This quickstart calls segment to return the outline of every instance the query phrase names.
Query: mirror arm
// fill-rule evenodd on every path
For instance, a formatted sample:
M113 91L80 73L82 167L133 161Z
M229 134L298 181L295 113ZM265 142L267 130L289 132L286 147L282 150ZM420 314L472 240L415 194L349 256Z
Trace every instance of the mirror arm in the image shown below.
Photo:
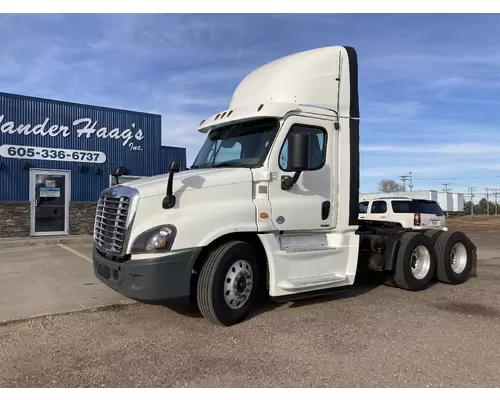
M174 172L170 170L168 179L166 195L162 201L162 205L163 209L169 209L175 206L176 201L176 197L173 194L173 178Z
M300 176L302 171L299 170L294 173L293 177L287 176L282 176L281 186L282 190L290 190L293 186L298 180Z
M174 158L171 162L169 167L167 171L169 173L167 187L166 191L166 195L163 199L162 204L163 209L169 209L175 206L176 202L176 198L173 194L173 180L174 174L180 172L181 166L180 161Z

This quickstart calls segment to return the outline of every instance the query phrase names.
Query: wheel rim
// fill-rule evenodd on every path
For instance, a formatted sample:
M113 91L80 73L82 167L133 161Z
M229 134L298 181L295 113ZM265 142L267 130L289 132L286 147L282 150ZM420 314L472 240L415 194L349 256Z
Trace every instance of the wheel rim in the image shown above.
M422 279L426 277L430 269L431 259L429 250L424 245L420 245L416 247L411 256L411 268L413 276L417 279Z
M238 260L230 267L225 277L224 296L226 303L231 309L239 309L246 303L251 293L253 286L253 272L250 264L244 260Z
M454 272L458 274L464 271L467 263L467 252L465 246L459 242L454 245L450 253L450 259L451 267Z

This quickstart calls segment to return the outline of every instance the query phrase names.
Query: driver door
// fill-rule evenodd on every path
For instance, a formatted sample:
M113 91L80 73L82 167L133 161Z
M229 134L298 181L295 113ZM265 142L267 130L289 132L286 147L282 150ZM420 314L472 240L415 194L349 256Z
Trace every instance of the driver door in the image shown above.
M327 230L335 226L337 207L335 182L336 170L334 159L337 143L336 132L333 128L333 121L315 118L291 116L284 123L272 152L269 165L272 172L272 179L269 185L269 197L271 205L273 225L280 231L302 231ZM284 189L281 184L283 177L288 176L293 177L294 172L287 170L288 160L288 140L289 134L296 130L308 133L310 142L309 163L309 169L301 173L296 183L288 190Z

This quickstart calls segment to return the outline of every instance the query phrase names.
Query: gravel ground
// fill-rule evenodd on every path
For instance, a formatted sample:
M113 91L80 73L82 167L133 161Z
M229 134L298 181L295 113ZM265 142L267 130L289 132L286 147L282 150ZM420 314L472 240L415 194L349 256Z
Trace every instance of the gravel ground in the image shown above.
M103 310L45 317L0 325L0 387L82 387L94 386L117 387L311 387L375 387L379 386L444 387L500 386L500 336L498 332L500 317L500 258L480 262L479 276L460 286L437 284L424 292L415 293L378 285L368 277L361 278L353 288L325 297L281 305L265 305L257 315L236 326L225 328L212 325L196 315L186 315L163 306L136 304Z

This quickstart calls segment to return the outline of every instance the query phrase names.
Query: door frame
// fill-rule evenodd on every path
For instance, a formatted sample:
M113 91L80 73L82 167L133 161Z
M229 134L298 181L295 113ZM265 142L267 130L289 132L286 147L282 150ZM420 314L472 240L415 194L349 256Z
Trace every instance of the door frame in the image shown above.
M338 131L334 129L334 119L308 113L290 114L283 122L268 155L268 168L272 171L271 176L272 178L268 186L268 191L271 210L273 216L272 222L275 229L286 232L307 232L305 233L330 231L337 228L338 222L337 210L339 198L338 159ZM280 165L280 156L285 142L289 136L291 128L296 125L307 126L313 128L319 128L325 131L326 137L326 149L325 162L321 168L302 172L296 185L290 191L282 191L281 186L281 175L293 176L293 172L284 171ZM286 226L286 216L280 214L284 211L280 206L286 203L293 202L294 197L298 200L309 201L309 195L300 195L300 190L304 177L312 173L317 173L325 168L331 168L328 177L330 185L329 194L324 198L330 200L330 213L327 221L320 221L316 224L312 224L308 219L306 223L296 226ZM321 213L321 203L318 202L316 212ZM280 197L288 197L287 201L275 201ZM287 211L290 215L294 212L290 207ZM280 223L276 218L280 218L284 221Z
M69 235L69 210L71 198L71 170L51 169L30 168L29 173L30 173L29 180L29 188L30 210L30 236L46 236ZM36 174L59 175L65 175L65 202L64 229L63 231L43 232L35 232L36 205L34 207L35 195Z

